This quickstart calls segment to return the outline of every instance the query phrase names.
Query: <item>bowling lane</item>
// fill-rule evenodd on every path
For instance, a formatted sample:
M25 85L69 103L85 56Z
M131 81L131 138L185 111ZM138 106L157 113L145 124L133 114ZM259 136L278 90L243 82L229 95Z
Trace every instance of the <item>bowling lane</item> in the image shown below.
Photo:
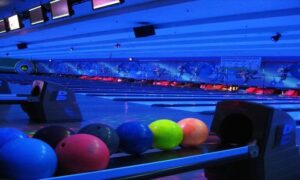
M215 110L215 106L218 101L225 100L229 98L225 96L209 95L196 96L196 98L200 98L204 100L198 101L191 101L189 97L181 96L182 101L178 102L172 100L176 97L174 97L167 95L169 96L162 97L156 96L156 98L150 97L145 97L146 101L129 101L127 102L153 106L162 107L166 107L169 109L199 113L212 115ZM240 100L250 99L252 100L247 100L251 102L259 103L283 110L288 112L296 121L300 120L299 114L300 112L300 100L293 98L282 98L266 97L266 99L258 98L254 95L252 99L247 95L243 95L246 97L239 97ZM115 96L109 97L101 96L97 96L97 97L110 99L115 100ZM144 98L144 97L137 95L131 95L135 98ZM120 94L120 97L125 97L124 94ZM212 98L218 100L206 100ZM171 100L173 101L164 101L164 99ZM147 101L152 99L155 99L155 101ZM230 97L230 99L236 99L231 97ZM188 100L189 101L183 101Z
M205 105L203 106L210 105L214 105L219 101L205 101L207 100L201 101L182 101L178 102L172 101L165 101L161 100L163 101L130 101L130 103L134 103L146 105L155 106L158 104L158 105L171 105L169 106L180 104L199 104L199 106ZM164 106L160 106L162 107Z
M165 108L171 109L185 111L192 112L196 113L209 114L213 115L213 113L215 110L217 101L199 101L201 102L193 101L187 101L185 102L187 106L181 105L183 106L176 106L176 104L172 104L172 101L160 101L159 103L161 104L154 104L158 102L156 101L150 102L139 102L133 102L135 103L139 103L147 105L162 107L167 107ZM273 102L267 101L257 101L254 100L249 102L261 103L265 105L267 105L274 108L280 109L287 112L295 121L300 121L300 102L286 102L280 103L282 102L274 100Z
M177 104L171 101L162 101L158 102L161 104L156 104L158 103L157 101L149 102L141 102L137 101L132 103L139 103L152 106L163 107L170 109L185 111L187 111L197 113L203 113L207 114L209 111L212 115L215 110L215 106L218 101L188 101L182 102L182 104L186 103L185 105L175 106L179 104ZM260 103L265 105L286 111L290 114L295 121L296 121L300 120L300 102L283 102L277 101L275 100L271 102L269 101L259 101L254 100L248 102Z
M265 99L257 98L257 96L253 96L251 99L248 95L243 95L247 97L243 97L239 96L239 98L229 98L226 96L219 96L213 95L205 96L196 96L192 98L184 95L184 97L180 94L176 95L181 97L174 97L173 95L169 96L160 96L158 93L156 97L146 97L144 102L140 99L135 98L132 101L130 97L128 102L141 104L154 106L167 107L174 107L195 106L205 106L216 105L216 103L223 100L227 100L231 99L236 100L246 100L250 102L252 102L261 103L266 105L279 104L285 105L286 104L296 104L294 105L300 104L300 99L296 99L290 98L292 99L272 98L268 97L268 99ZM115 100L117 96L109 97L101 96L97 96L95 97L102 98L103 98ZM123 99L125 99L127 95L122 95ZM178 103L175 99L181 99ZM139 96L139 98L143 98L145 97ZM209 98L212 97L214 98Z
M88 96L101 97L113 99L117 97L132 97L136 98L151 97L153 98L158 97L194 97L198 98L203 97L219 97L220 95L214 95L208 96L204 95L190 94L181 94L177 92L178 93L166 94L161 93L151 94L147 94L143 93L139 94L130 93L120 94L116 94L104 93L100 95L95 95L97 96L86 94ZM228 96L226 95L221 95L223 96Z
M187 111L191 112L195 112L200 113L208 111L215 111L216 106L205 106L203 107L168 107L166 108L173 109ZM286 112L292 111L296 111L300 112L300 103L298 107L295 107L295 105L291 105L287 104L285 105L270 105L268 106L283 110L284 111L288 111Z
M190 98L184 94L174 92L171 94L164 94L163 93L164 97L159 97L160 94L153 94L149 97L150 96L146 97L147 101L120 101L126 103L129 105L133 103L145 105L150 106L157 106L162 105L161 108L164 105L170 106L175 105L174 107L162 108L165 109L170 109L178 111L176 112L181 112L185 111L201 115L205 119L211 119L214 111L215 111L215 106L218 101L222 100L226 100L230 97L239 97L234 99L240 99L245 100L250 99L247 101L265 104L275 108L286 109L290 111L289 114L296 120L300 120L300 109L298 108L300 104L300 99L296 98L292 98L268 96L244 95L246 94L240 95L235 94L233 95L227 93L222 95L216 94L215 93L198 95L199 100L194 97ZM98 93L92 95L86 92L85 96L97 97L100 99L114 100L114 98L119 96L113 96L109 97L105 96L98 96ZM136 98L145 98L137 94L129 94ZM185 106L177 107L175 106L179 104L186 104L191 105L187 107ZM119 93L120 97L128 94L125 93ZM195 107L190 107L192 105L198 105ZM179 99L181 100L179 102L175 101ZM159 111L163 111L164 110L156 109ZM155 99L155 101L151 101L151 99ZM180 95L182 97L176 97ZM171 101L167 100L171 99ZM206 113L211 112L213 113ZM299 110L299 112L296 111Z
M216 106L212 105L214 106L195 107L166 107L169 109L179 110L191 112L200 113L210 111L215 111Z
M115 102L110 100L106 100L98 98L83 96L79 94L76 97L82 113L84 122L78 123L70 124L71 127L76 127L81 126L89 122L96 122L101 121L104 123L110 123L114 127L125 121L136 120L140 120L149 123L157 119L166 118L171 119L177 121L181 118L190 117L196 117L204 119L208 123L210 122L209 117L201 117L201 115L195 113L185 112L180 112L173 110L164 110L160 112L161 108L153 108L148 106L138 105L132 105L128 103L124 102ZM8 111L4 111L0 113L4 115L1 123L12 122L14 121L19 122L25 126L29 123L27 116L18 105L14 106ZM11 87L13 93L22 93L27 92L29 93L31 89L31 85L23 85L12 83L8 83ZM174 90L174 95L179 93L184 92L180 89L175 91ZM85 84L81 82L77 82L80 86L84 87ZM144 92L153 92L142 88ZM117 90L109 92L115 92L121 94ZM16 96L15 95L8 95L10 96ZM167 93L173 93L171 91ZM118 86L118 84L115 85ZM159 89L159 87L156 88ZM182 115L179 114L182 113Z
M177 97L159 97L155 98L151 97L146 97L128 98L111 98L115 101L195 101L200 100L198 101L205 100L213 101L228 100L245 100L249 101L253 100L254 98L253 97L241 96L239 97L223 97L225 98L219 97L207 97L195 98ZM263 97L257 96L255 99L260 100L272 100L275 98L269 97ZM275 100L295 100L292 98L278 98Z
M96 122L106 124L111 126L115 128L124 122L137 120L148 124L158 119L170 119L176 121L180 120L187 117L193 117L201 119L209 126L211 122L211 115L202 115L198 113L177 110L158 107L153 107L146 105L136 104L132 103L122 102L113 101L101 98L97 98L90 96L76 95L77 101L79 105L81 113L84 121L80 122L63 123L63 125L67 126L75 130L87 124ZM0 122L0 126L12 126L17 127L28 132L33 131L41 128L45 126L45 124L30 124L28 117L23 111L19 105L13 105L11 106L3 106L3 108L0 108L0 113L2 118ZM60 123L50 123L46 125L57 124L62 124Z
M122 89L115 87L117 88L99 89L94 89L78 90L74 90L72 89L73 92L82 94L86 94L90 96L94 96L117 95L124 95L128 94L133 95L155 95L159 94L166 95L172 95L182 93L186 95L207 95L200 92L195 91L179 90L168 91L166 90L160 90L154 89L156 90L148 89L144 89L141 87L134 87L139 89L140 90L128 89ZM225 93L220 94L216 93L217 94L210 94L213 95L222 95L226 96L231 94Z
M174 101L163 101L165 100L157 101L144 101L146 102L140 101L130 101L130 103L135 103L147 105L163 107L171 107L190 106L201 106L214 105L218 104L216 103L223 100L221 99L218 101L209 101L205 100L201 101L182 101L178 102ZM266 105L273 104L300 104L300 102L296 102L291 100L282 101L284 100L276 101L277 100L272 101L264 100L265 101L257 100L251 100L247 102L252 102L266 104Z
M90 96L102 97L109 96L117 96L115 97L122 96L130 96L140 98L138 97L150 96L148 97L157 96L186 96L205 97L220 97L221 95L226 97L237 96L239 95L225 93L223 94L206 94L194 93L190 92L187 94L179 94L183 92L178 91L174 92L147 92L147 93L136 91L137 92L123 93L116 92L110 93L112 92L104 93L78 93L80 94Z
M199 113L208 114L212 115L215 110L215 106L218 101L227 100L246 100L252 102L259 103L270 106L276 108L284 110L290 113L292 117L296 120L300 119L295 111L300 111L299 107L300 103L300 99L286 97L272 96L263 96L240 94L229 94L227 93L222 95L213 93L209 94L203 94L199 95L193 94L179 94L178 92L173 94L145 94L141 95L139 91L131 94L123 93L117 93L113 94L107 93L96 93L90 94L88 93L84 95L91 96L95 96L101 98L109 99L117 101L123 101L127 102L153 106L160 107L166 107L169 109Z
M185 90L179 89L173 90L155 89L144 89L144 87L137 86L139 87L127 88L129 89L123 88L121 88L117 87L113 88L95 89L97 88L89 89L78 89L76 90L72 89L73 92L78 93L84 93L97 96L97 95L101 95L102 93L117 94L121 93L128 94L174 94L183 93L190 94L201 95L206 94L206 93L198 89L193 91L189 90ZM228 95L230 93L214 93L210 92L210 94Z
M204 119L205 122L210 124L211 117L207 116L204 116L197 113L176 110L157 107L153 107L145 105L123 102L118 102L104 99L100 98L88 97L89 96L76 95L77 99L79 103L80 108L85 121L83 122L85 123L97 121L108 123L112 126L115 127L123 122L135 120L139 120L146 123L149 123L157 119L167 118L176 121L186 117L196 117Z

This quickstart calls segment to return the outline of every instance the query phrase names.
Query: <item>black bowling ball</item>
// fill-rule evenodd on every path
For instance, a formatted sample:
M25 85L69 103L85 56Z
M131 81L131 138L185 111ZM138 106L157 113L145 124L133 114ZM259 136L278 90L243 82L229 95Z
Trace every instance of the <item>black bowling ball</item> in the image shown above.
M116 153L118 151L119 145L119 137L117 133L112 127L103 124L97 123L93 123L95 124L90 124L86 126L79 130L78 134L88 134L93 135L101 139L107 146L109 148L110 154Z
M65 127L56 125L52 125L54 126L48 126L37 131L33 136L33 138L39 139L45 142L51 146L51 147L55 149L56 145L62 140L67 137L72 135L75 134L73 131Z

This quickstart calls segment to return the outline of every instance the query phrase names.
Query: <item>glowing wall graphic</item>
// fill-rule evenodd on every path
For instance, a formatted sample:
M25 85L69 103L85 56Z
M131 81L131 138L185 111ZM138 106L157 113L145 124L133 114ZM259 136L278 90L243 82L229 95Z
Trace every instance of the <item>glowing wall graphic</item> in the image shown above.
M70 62L56 61L49 62L43 61L37 61L36 66L39 73L49 73L66 74L113 77L120 77L140 79L165 80L180 81L186 81L212 83L233 84L266 87L296 88L300 88L300 63L294 62L287 63L277 62L262 62L260 67L256 68L242 67L225 67L220 64L222 64L220 59L205 61L159 61L155 60L139 61L135 60L131 61L83 61L79 62L69 61Z

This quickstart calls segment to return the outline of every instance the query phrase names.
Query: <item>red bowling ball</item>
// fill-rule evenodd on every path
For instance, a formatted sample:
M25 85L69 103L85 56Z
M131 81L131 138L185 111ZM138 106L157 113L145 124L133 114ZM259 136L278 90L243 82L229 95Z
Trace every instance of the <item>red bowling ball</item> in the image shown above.
M184 147L195 147L201 144L206 141L208 137L209 131L205 123L198 119L194 118L187 118L180 120L178 123L183 130L183 139L181 145Z
M99 170L104 169L108 166L109 160L109 151L106 145L103 141L96 137L92 135L84 134L78 134L67 137L63 140L57 145L56 150L58 161L59 173L64 174L78 173Z

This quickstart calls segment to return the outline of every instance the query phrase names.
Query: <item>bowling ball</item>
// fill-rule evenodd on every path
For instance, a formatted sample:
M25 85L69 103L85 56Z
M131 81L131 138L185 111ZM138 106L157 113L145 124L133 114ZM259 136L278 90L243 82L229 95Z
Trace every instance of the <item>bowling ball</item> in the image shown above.
M67 137L63 140L57 145L56 150L57 156L58 158L59 172L63 174L78 173L91 171L98 170L106 168L109 162L109 151L105 143L101 140L95 136L86 134L78 134Z
M112 154L118 151L119 145L119 137L117 133L112 127L103 124L97 123L93 123L95 124L90 124L86 126L79 130L78 134L88 134L93 135L101 139L107 146L109 148L110 154Z
M116 130L120 138L120 149L127 153L132 154L141 154L150 148L152 145L153 136L151 131L148 126L140 122L134 121L132 122L128 122L121 125Z
M178 123L183 130L183 140L181 144L184 147L195 147L205 142L208 137L209 133L209 131L205 123L198 119L194 118L187 118L180 120Z
M70 136L76 133L73 132L73 131L65 127L61 126L54 125L52 126L48 126L37 131L33 136L33 138L39 139L47 143L53 148L55 149L55 148L59 142L65 138Z
M0 168L3 173L4 178L13 179L20 179L24 180L29 179L38 179L50 177L54 174L57 166L57 158L55 153L53 149L47 144L39 140L30 138L23 139L17 139L5 144L2 148L0 152Z
M17 139L21 139L28 138L28 136L26 134L19 130L14 128L0 128L0 148L5 144L13 140Z
M153 134L153 143L154 147L159 149L166 150L170 150L174 148L180 144L183 138L183 131L180 126L176 123L170 120L166 119L163 119L159 120L152 122L149 126Z

